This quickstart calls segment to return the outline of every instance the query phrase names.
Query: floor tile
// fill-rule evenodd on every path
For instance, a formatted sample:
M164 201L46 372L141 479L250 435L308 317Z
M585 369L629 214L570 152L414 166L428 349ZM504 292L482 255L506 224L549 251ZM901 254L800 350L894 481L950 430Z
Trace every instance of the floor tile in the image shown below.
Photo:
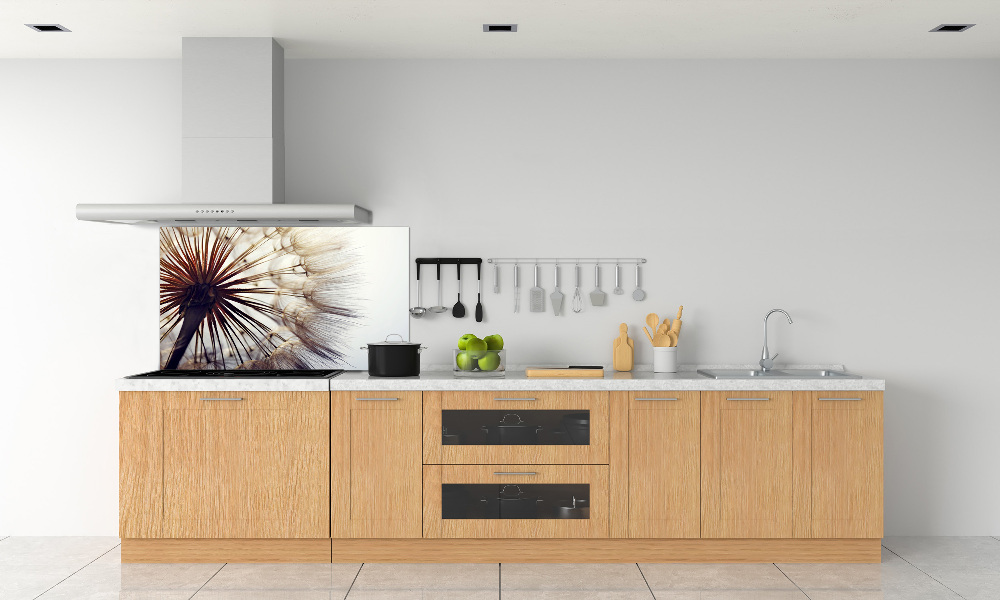
M797 563L775 565L796 585L807 592L815 590L861 591L865 590L878 591L882 589L882 564L817 564Z
M619 564L547 564L503 563L500 578L502 597L506 600L519 600L525 598L534 598L549 600L589 599L630 600L637 599L650 600L652 595L637 566L633 563Z
M0 566L55 565L71 567L75 570L84 566L109 551L119 544L119 539L114 537L26 537L14 536L0 543Z
M281 590L277 589L255 590L203 590L194 595L192 600L334 600L342 600L348 590L339 591L323 590Z
M639 566L649 586L658 597L660 592L677 591L762 591L766 590L783 591L799 591L796 587L775 565L768 563L736 564L689 564L667 563L641 563Z
M223 565L219 564L195 563L161 564L147 564L129 563L120 565L121 592L160 591L188 591L192 593L206 584Z
M0 597L4 600L31 600L70 576L80 568L77 566L51 564L53 565L20 565L16 566L0 565Z
M927 571L928 575L967 600L995 600L1000 599L1000 571L992 572L979 569L967 569L945 568L937 567Z
M932 567L951 567L963 569L978 568L1000 571L1000 544L990 537L890 537L883 540L883 545L906 561L923 570Z
M358 574L361 564L227 564L204 586L203 591L220 590L315 590L340 591L342 598L351 586Z
M465 598L472 600L496 599L499 595L499 564L384 564L366 563L360 570L348 596L350 600L384 599L389 600L457 600Z

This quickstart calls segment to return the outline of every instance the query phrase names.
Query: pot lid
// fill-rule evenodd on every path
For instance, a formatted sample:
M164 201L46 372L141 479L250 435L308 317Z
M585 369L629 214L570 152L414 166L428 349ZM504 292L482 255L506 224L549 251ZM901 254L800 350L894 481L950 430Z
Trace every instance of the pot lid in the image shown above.
M417 343L404 341L403 338L400 334L390 334L385 341L369 343L368 346L421 346ZM394 336L400 339L396 341L390 341L390 338L394 337Z

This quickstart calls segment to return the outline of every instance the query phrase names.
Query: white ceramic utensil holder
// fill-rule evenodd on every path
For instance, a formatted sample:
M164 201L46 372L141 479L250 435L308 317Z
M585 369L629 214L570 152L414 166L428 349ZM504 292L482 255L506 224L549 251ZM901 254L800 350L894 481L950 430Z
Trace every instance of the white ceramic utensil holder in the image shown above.
M677 373L677 347L654 347L653 364L653 371L659 373Z

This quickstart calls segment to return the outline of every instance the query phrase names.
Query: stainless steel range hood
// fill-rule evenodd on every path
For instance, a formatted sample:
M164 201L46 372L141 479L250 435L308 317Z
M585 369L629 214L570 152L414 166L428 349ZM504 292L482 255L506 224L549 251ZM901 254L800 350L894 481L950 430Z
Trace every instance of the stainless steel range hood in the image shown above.
M184 38L182 66L182 201L176 204L78 204L76 213L79 220L161 226L280 225L340 226L372 223L372 212L353 204L284 204L284 112L283 49L273 38Z

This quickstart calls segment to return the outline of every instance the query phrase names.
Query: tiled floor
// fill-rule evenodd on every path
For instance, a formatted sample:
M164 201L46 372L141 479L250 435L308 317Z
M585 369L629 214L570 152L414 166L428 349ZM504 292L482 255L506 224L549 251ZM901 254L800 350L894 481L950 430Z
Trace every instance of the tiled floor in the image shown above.
M455 565L373 564L120 564L120 550L117 538L37 538L0 536L0 600L84 600L127 599L172 600L467 600L491 599L517 600L627 600L638 599L679 600L1000 600L1000 539L990 537L886 538L880 565L806 564L467 564Z

